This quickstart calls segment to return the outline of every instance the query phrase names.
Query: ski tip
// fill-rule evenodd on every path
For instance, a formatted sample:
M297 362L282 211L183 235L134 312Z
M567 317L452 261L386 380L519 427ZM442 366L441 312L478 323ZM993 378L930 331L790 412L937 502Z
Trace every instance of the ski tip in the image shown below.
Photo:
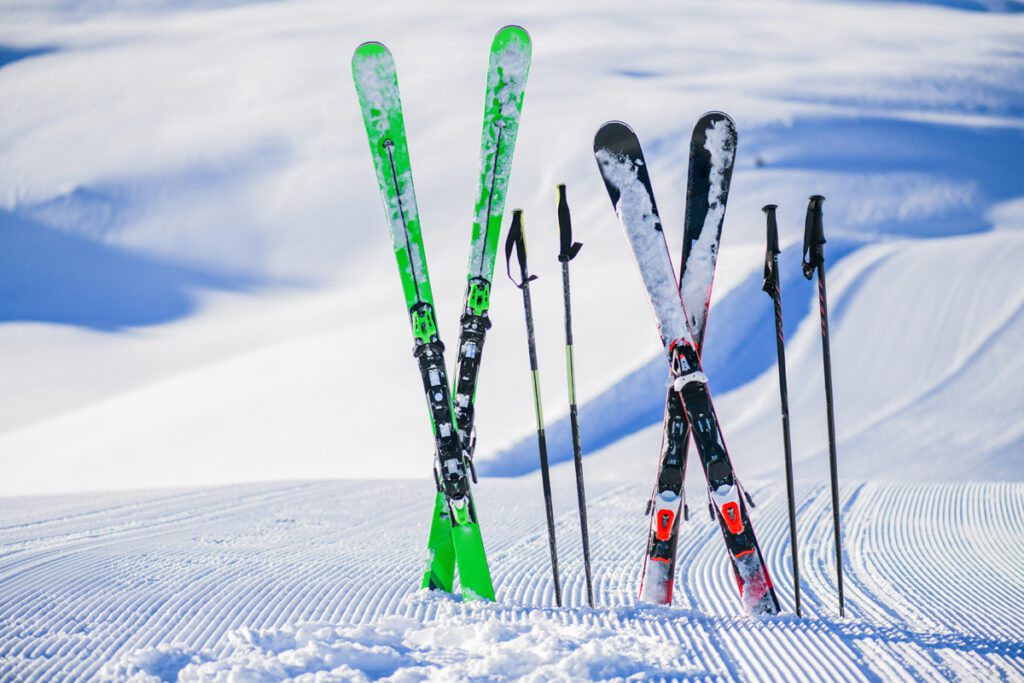
M710 110L701 115L698 121L698 125L703 122L720 121L728 121L731 126L735 128L735 122L731 116L724 112L719 110Z
M636 133L629 125L624 122L617 120L610 120L601 125L595 135L594 142L594 150L616 145L610 144L615 140L620 140L624 138L636 138Z
M509 24L504 26L496 32L495 39L502 37L508 38L514 36L518 37L528 42L532 42L529 32L522 26L515 24Z
M491 52L496 52L510 47L514 47L532 57L532 40L528 31L521 26L511 24L503 27L497 31L492 41Z
M366 41L357 46L353 53L353 62L358 58L362 58L386 54L390 56L390 51L384 44L378 41Z
M394 59L386 46L376 41L369 41L361 44L354 51L351 62L351 74L361 102L367 97L367 93L375 89L375 84L382 78L396 79L396 69Z
M712 137L711 132L717 128L724 127L724 130L719 130L719 134L724 133L726 137L725 146L731 150L734 157L735 149L738 139L738 134L735 123L729 115L720 111L714 110L705 113L699 118L694 127L690 143L703 145L706 140Z

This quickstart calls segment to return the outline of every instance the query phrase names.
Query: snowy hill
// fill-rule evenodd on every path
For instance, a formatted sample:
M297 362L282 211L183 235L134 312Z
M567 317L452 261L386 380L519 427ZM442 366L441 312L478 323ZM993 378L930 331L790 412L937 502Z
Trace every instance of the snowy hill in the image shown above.
M537 680L595 678L1024 679L1023 585L1015 563L1024 549L1024 370L1019 350L1024 342L1024 4L1014 1L656 3L639 12L622 3L490 6L388 2L358 8L322 0L250 2L0 0L0 468L0 680L278 680L283 678L428 680L521 676ZM519 292L498 277L478 398L479 507L500 602L477 606L414 591L428 522L432 443L417 384L406 318L349 71L352 48L368 38L386 42L396 57L442 336L454 345L476 178L483 72L492 32L513 21L530 29L535 50L507 206L526 209L543 394L548 421L568 610L553 608ZM739 144L704 358L732 456L759 505L752 514L785 609L792 601L771 306L761 287L765 203L779 203L784 299L806 618L743 619L717 531L702 511L701 473L691 467L688 485L693 518L683 527L675 607L638 607L635 598L660 429L665 372L652 319L591 153L592 134L607 118L629 121L642 139L673 254L680 249L688 137L695 118L710 108L730 112L739 127ZM849 617L836 619L821 364L815 293L797 266L807 195L824 194ZM568 433L553 184L565 181L582 250L573 270L576 359L599 606L584 610Z
M769 326L742 323L769 310L752 286L760 265L763 203L779 203L784 244L796 245L807 194L824 193L831 265L856 245L896 236L915 239L992 230L1010 240L1023 221L1020 197L1022 71L1019 15L895 3L740 3L728 8L663 6L636 17L623 8L498 11L430 10L431 32L417 30L421 8L384 4L352 18L329 2L226 4L214 8L178 3L6 3L1 130L0 371L8 383L0 412L5 494L221 483L300 477L428 477L430 444L418 394L400 390L416 380L392 260L347 67L352 47L369 37L385 41L396 54L442 333L454 336L473 201L486 48L495 28L512 20L530 27L536 48L508 204L525 208L531 235L544 398L553 419L565 410L552 184L566 181L584 251L575 270L579 395L598 407L586 426L591 450L657 421L660 401L648 378L632 389L629 408L613 421L599 406L608 388L656 355L657 337L589 151L596 126L610 117L630 121L643 139L665 222L678 226L682 215L686 141L694 119L707 108L726 109L739 123L740 142L716 291L723 308L741 283L732 313L712 312L708 353L719 395L753 381L770 367ZM498 281L478 397L481 458L496 460L495 470L532 460L525 437L533 420L519 304L515 290ZM810 288L787 282L786 312L794 331L809 315ZM894 321L883 330L914 348L931 347L935 330ZM916 305L939 316L945 301L932 289ZM838 418L844 431L862 420L842 398ZM861 385L838 380L839 391L867 395ZM415 426L378 437L395 420ZM754 356L739 363L732 350L749 346ZM794 424L821 424L816 408ZM839 347L858 333L836 328ZM389 468L358 456L370 448ZM742 326L740 338L728 338L726 324ZM986 266L986 277L1013 276Z

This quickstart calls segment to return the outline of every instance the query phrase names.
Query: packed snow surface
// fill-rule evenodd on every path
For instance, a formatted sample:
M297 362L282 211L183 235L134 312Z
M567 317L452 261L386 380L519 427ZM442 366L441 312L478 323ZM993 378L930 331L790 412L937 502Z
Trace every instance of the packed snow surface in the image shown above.
M1024 675L1024 657L1019 618L1024 609L1024 578L1016 567L1024 549L1024 485L1019 483L881 484L846 482L841 493L846 534L847 618L838 620L832 563L830 494L824 485L798 486L804 617L745 618L716 524L700 513L682 524L675 603L671 608L640 605L636 597L647 519L640 513L650 484L594 479L589 494L597 608L586 608L571 466L554 471L557 530L567 609L555 609L539 477L482 482L478 489L479 509L496 584L498 603L463 603L452 597L416 591L433 495L418 482L304 482L207 489L16 499L5 505L2 522L0 678L27 681L97 680L384 680L399 681L519 678L526 680L640 680L653 678L850 680L1020 680ZM784 486L752 482L758 531L782 603L792 609Z

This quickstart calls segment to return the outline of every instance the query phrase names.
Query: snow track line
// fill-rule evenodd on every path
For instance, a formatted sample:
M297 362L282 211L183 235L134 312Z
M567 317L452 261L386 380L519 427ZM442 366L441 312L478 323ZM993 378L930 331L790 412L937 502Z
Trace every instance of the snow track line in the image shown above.
M536 481L530 478L487 481L482 505L499 591L497 605L473 605L416 591L420 561L408 550L421 548L430 499L408 506L377 506L382 495L420 500L424 482L334 482L263 485L119 498L115 506L98 496L71 515L48 517L54 499L38 499L39 520L31 519L32 501L18 501L17 522L0 534L0 680L69 681L96 678L105 664L172 643L212 661L229 661L248 640L245 630L269 633L273 644L302 624L362 625L374 634L384 616L404 617L421 633L444 632L449 619L476 637L506 637L550 630L552 639L581 638L599 648L640 638L632 649L657 647L665 655L646 671L651 678L729 680L782 676L796 680L879 681L1024 676L1024 648L1019 615L1024 613L1024 580L1013 564L1024 552L1024 484L965 483L905 485L847 482L842 486L851 617L835 621L829 497L826 486L801 484L797 492L807 618L744 619L716 526L696 502L680 536L677 607L637 605L636 592L648 519L642 513L645 483L596 483L590 507L598 607L557 610L546 606L553 601ZM759 504L753 514L776 580L788 597L788 525L781 486L748 483ZM570 469L556 475L556 529L565 549L566 596L583 605L583 588ZM468 656L451 635L416 653L453 662Z

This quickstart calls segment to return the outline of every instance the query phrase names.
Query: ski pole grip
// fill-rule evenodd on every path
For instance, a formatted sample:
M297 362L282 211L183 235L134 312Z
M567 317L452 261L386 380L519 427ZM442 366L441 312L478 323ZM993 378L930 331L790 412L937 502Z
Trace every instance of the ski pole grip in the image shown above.
M572 241L572 233L571 218L567 202L566 193L566 185L563 183L556 186L557 196L557 211L560 235L560 252L558 257L560 262L567 262L572 260L576 256L583 245Z
M777 256L780 252L778 237L778 230L776 213L777 205L769 204L764 206L761 210L766 214L767 230L763 290L774 297L778 287Z
M767 204L762 209L766 216L767 226L767 252L771 254L779 254L780 252L778 237L778 231L776 211L778 207L774 204Z
M802 270L807 279L812 279L814 271L824 260L823 246L825 242L823 230L822 207L825 197L818 195L812 195L809 200L805 223Z
M505 248L506 264L508 277L520 290L530 281L536 279L536 276L529 276L528 274L525 238L522 216L523 212L520 208L513 211L512 222L506 239ZM511 258L514 250L520 267L521 280L517 281L511 272Z

